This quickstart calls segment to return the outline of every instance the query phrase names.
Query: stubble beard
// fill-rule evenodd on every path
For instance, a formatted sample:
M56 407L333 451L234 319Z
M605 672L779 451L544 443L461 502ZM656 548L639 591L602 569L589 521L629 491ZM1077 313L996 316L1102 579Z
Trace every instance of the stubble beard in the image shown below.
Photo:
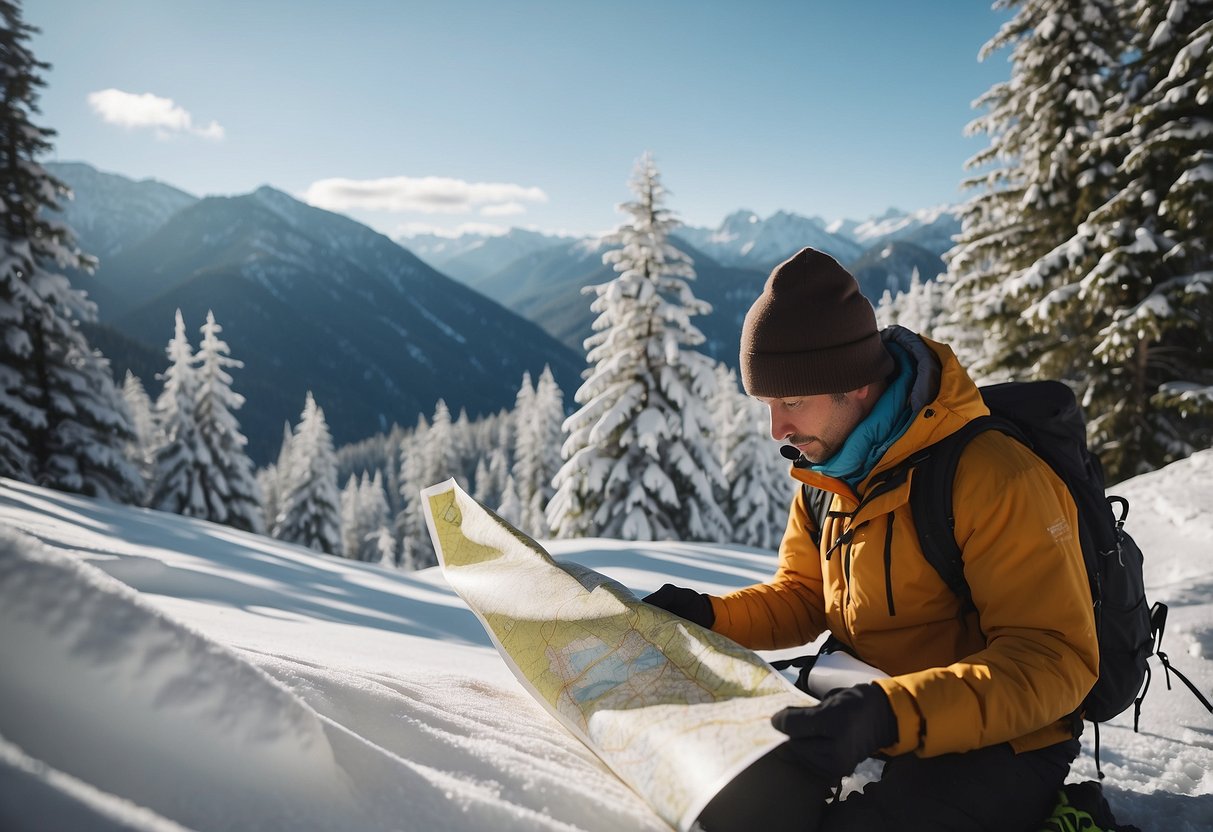
M831 458L836 452L835 447L818 436L793 436L788 438L787 442L798 447L802 455L813 464L819 464Z

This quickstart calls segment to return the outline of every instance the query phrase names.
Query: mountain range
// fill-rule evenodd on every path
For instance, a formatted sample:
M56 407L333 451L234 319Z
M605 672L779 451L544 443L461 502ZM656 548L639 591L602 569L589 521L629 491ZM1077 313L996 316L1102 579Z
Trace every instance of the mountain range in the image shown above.
M713 314L694 320L708 339L702 350L735 367L741 320L773 267L806 245L827 252L853 271L863 292L875 305L886 290L894 294L906 289L915 270L927 281L946 270L941 255L950 247L961 226L953 208L937 208L909 213L893 210L866 222L842 221L831 223L782 211L764 219L751 211L738 211L726 217L718 228L679 227L671 242L693 259L697 278L692 287L697 296L713 304ZM398 238L399 242L438 269L530 319L576 351L592 332L593 315L581 288L609 280L613 273L602 265L603 242L595 237L576 239L513 228L505 235L468 234L450 238L431 234Z
M512 406L523 371L535 376L549 363L570 404L584 368L583 340L592 332L593 313L583 288L608 281L614 273L602 263L603 241L514 229L505 235L419 236L394 240L341 215L314 208L268 186L246 195L200 198L163 183L103 173L83 163L51 163L46 166L75 192L61 212L85 251L101 260L96 273L71 275L98 305L99 323L85 325L90 341L110 358L116 377L132 370L155 396L177 308L195 336L208 310L213 310L235 357L246 364L235 372L235 389L248 399L239 416L253 459L262 465L276 456L284 422L296 421L307 390L314 392L338 444L352 442L432 412L438 398L473 417ZM736 367L741 320L774 265L807 244L822 249L852 268L870 300L906 288L914 268L929 280L944 269L940 256L960 227L953 211L936 209L906 214L895 210L867 222L822 220L781 211L765 219L750 211L733 212L716 229L680 227L673 240L696 264L695 294L713 305L713 313L694 320L707 339L701 350Z
M235 357L246 365L234 371L234 388L248 399L239 416L253 459L262 464L276 456L284 422L297 420L308 389L315 394L337 443L353 442L398 423L411 426L443 397L454 413L464 408L472 418L512 405L524 371L537 376L548 363L563 390L575 390L585 360L522 317L430 267L390 239L350 219L312 207L268 186L246 195L195 199L155 182L132 182L121 177L93 176L82 166L48 165L76 194L63 213L66 223L83 228L79 238L106 251L95 274L71 276L98 303L99 323L89 334L111 360L117 376L132 366L144 367L172 336L174 312L180 308L194 341L208 310L213 310ZM140 373L145 386L155 395L155 379ZM168 361L161 356L155 367L161 371Z

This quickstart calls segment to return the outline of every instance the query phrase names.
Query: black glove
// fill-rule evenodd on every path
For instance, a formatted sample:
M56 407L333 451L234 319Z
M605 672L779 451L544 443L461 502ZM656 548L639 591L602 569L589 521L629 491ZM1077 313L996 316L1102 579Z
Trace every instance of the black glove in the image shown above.
M772 726L793 738L780 748L785 754L826 779L837 780L852 773L859 763L876 753L879 749L893 745L898 741L897 720L886 695L878 685L868 683L840 689L829 694L815 707L787 707L772 717Z
M708 629L714 624L715 616L709 596L687 588L683 588L667 583L658 590L643 598L643 602L663 609Z

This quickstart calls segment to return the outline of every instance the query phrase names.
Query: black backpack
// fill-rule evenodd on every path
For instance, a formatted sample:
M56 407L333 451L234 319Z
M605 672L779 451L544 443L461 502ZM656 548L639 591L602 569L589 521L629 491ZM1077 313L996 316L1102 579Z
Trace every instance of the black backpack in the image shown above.
M1173 668L1160 648L1168 608L1163 604L1147 605L1144 588L1142 551L1123 527L1129 504L1124 498L1106 496L1102 463L1087 449L1085 421L1072 390L1058 381L1008 382L984 387L979 391L992 414L972 420L954 434L912 455L894 477L902 482L909 467L915 469L909 500L923 555L967 608L972 609L971 593L964 575L961 552L954 535L953 484L958 460L968 442L979 433L996 429L1020 441L1050 466L1068 488L1077 507L1079 537L1094 606L1100 662L1098 679L1074 717L1076 735L1083 717L1096 723L1111 719L1135 703L1134 730L1138 727L1141 702L1150 679L1148 657L1158 655L1168 675L1173 671L1212 713L1213 707L1185 676ZM829 492L805 486L805 499L821 530L832 498Z

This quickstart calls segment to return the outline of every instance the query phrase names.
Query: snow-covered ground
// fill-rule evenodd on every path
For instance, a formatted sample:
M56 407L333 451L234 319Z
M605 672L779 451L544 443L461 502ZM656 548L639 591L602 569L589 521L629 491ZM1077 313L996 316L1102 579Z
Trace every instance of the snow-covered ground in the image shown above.
M405 574L314 554L279 542L176 516L112 505L0 480L0 828L7 830L396 830L664 830L664 823L522 690L490 645L479 625L435 570ZM1172 605L1165 649L1206 694L1213 694L1213 450L1115 488L1132 501L1128 527L1146 550L1149 596ZM1126 715L1103 727L1102 752L1106 791L1119 818L1147 829L1206 830L1213 828L1213 719L1177 681L1168 691L1158 665L1137 735ZM704 544L636 544L591 540L552 543L552 552L605 572L640 593L669 581L719 592L767 578L775 561L770 553ZM1095 772L1088 742L1071 778L1090 779Z

